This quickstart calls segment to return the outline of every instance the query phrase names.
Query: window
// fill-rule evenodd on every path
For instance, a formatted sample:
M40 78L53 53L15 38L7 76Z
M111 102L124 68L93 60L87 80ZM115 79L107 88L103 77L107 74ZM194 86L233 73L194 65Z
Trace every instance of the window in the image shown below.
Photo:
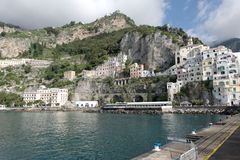
M233 80L233 84L236 84L236 80Z
M181 63L180 62L180 58L178 56L177 58L177 64Z

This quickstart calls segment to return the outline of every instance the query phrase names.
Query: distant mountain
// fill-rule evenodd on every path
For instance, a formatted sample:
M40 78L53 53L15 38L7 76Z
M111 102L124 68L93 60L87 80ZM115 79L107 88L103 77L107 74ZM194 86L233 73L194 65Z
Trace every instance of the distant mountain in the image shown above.
M240 39L238 38L234 38L227 40L214 45L214 47L221 45L225 46L225 47L229 48L234 52L240 52Z
M20 29L20 26L15 25L11 24L8 24L0 21L0 27L6 27L13 28Z

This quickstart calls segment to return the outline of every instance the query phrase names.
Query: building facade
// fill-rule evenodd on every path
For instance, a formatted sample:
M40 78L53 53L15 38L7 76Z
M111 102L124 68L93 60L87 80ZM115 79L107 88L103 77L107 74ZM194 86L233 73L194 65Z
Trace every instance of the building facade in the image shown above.
M52 62L52 61L43 60L27 59L7 59L3 60L0 60L0 68L5 68L10 66L14 67L18 67L24 65L30 65L35 68L45 68L49 66Z
M68 71L64 72L64 78L69 80L72 81L76 78L76 76L75 71Z
M240 59L239 53L235 54L231 52L227 53L225 53L220 55L216 58L214 71L215 71L213 75L213 94L215 98L215 102L216 104L225 105L239 105L240 103L240 70L239 66L240 62L239 57Z
M98 107L98 101L75 101L75 103L76 107L83 108L93 108Z
M201 52L209 49L209 47L208 46L200 45L194 45L191 37L188 41L188 45L184 47L181 47L177 53L175 53L175 64L177 68L180 66L184 65L187 62L188 58L191 58L201 54Z
M122 72L125 67L125 63L127 60L127 56L125 54L121 53L116 57L113 57L108 59L105 63L101 65L96 68L95 77L97 78L114 77L119 73Z
M131 65L130 68L130 77L132 78L136 78L143 77L144 65L142 64L139 65L138 63L135 63Z
M36 101L40 100L44 102L45 104L45 105L53 107L60 107L65 104L68 100L68 91L67 89L49 88L41 88L43 89L39 89L36 91L28 92L24 92L22 96L23 96L23 100L27 103L31 102L34 103Z
M202 52L202 61L203 75L202 79L205 80L213 80L213 75L216 74L216 62L218 57L222 55L227 55L232 53L233 52L229 49L223 46L219 46L219 47L209 49Z

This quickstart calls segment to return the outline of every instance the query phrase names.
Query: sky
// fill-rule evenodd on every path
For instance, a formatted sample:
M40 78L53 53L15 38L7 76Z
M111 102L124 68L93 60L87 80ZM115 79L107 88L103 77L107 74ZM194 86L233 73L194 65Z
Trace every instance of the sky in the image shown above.
M185 30L190 35L199 37L201 39L206 43L214 41L219 41L237 37L240 38L240 0L0 0L0 21L17 25L27 29L32 29L50 26L61 26L72 21L87 23L95 20L105 15L118 10L132 18L138 25L144 24L158 26L165 24L169 24L174 27L179 27Z

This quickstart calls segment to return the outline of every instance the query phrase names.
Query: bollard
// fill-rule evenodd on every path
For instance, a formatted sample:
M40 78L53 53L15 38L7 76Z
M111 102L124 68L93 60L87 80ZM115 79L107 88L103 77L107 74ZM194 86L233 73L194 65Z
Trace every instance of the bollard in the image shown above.
M197 134L196 133L196 129L193 129L192 132L193 135Z
M154 146L153 152L154 151L160 151L161 149L160 150L161 143L154 143L153 147Z
M209 127L208 125L209 129L213 124L214 123L209 123Z

